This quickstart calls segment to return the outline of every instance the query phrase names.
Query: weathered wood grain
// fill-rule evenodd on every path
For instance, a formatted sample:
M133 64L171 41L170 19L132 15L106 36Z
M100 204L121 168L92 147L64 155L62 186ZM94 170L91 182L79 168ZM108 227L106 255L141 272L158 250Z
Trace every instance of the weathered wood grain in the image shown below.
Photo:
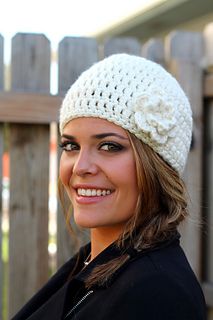
M211 73L206 73L208 74L204 74L203 92L203 96L206 98L213 98L213 74Z
M15 124L10 124L10 131L9 148L10 156L10 234L9 257L10 261L9 278L9 309L10 317L37 291L48 278L48 196L49 174L49 125ZM12 90L41 93L49 94L49 89L50 81L49 77L50 71L50 45L48 40L42 35L18 34L13 38L12 45Z
M4 283L3 280L4 275L5 277L3 270L2 251L2 211L3 210L2 203L2 168L3 150L4 143L3 134L3 126L4 125L0 124L0 196L1 194L0 199L0 285L1 283L0 288L0 319L4 318L3 317L2 312L3 310L2 305L3 301L2 292L3 285L2 284Z
M83 38L69 37L65 37L59 44L58 58L59 70L59 93L62 95L68 90L72 83L77 79L80 74L98 60L98 48L96 40L91 38Z
M85 38L76 38L68 37L63 39L59 46L59 93L60 95L64 93L78 77L79 75L94 63L98 61L98 47L96 41L97 40ZM75 253L78 247L76 244L76 240L71 236L67 230L65 222L64 215L62 211L62 208L59 204L58 209L58 224L57 241L58 247L57 262L58 266L62 265L69 258ZM76 235L75 237L80 239L80 244L84 243L88 241L88 235L80 232L74 226ZM60 160L60 151L58 154L59 162Z
M204 192L205 216L207 225L206 226L206 264L207 262L206 270L207 272L206 277L206 281L209 281L209 283L213 283L213 223L213 166L213 99L207 102L205 108L205 115L204 119L205 126L204 145L205 149L204 160Z
M213 284L211 283L204 283L202 286L202 288L204 292L206 300L207 305L212 308L212 312L213 310ZM213 318L207 318L210 320Z
M104 46L104 56L106 57L113 54L122 53L126 53L140 56L141 54L141 45L137 39L136 38L126 37L121 38L117 37L119 38L112 38L105 41Z
M49 41L44 35L36 34L28 34L20 33L15 35L12 41L12 62L11 66L12 70L12 91L30 92L45 93L49 93L50 83L50 48Z
M2 223L2 200L1 202L2 197L0 197L0 282L2 285L3 281L3 272L2 253L2 227L1 229ZM3 77L4 79L4 74L3 55L3 38L0 34L0 93L3 88L4 84ZM3 147L3 127L0 123L0 195L2 195L2 165ZM0 290L0 319L2 319L2 290Z
M24 123L45 124L53 122L58 121L59 115L59 111L62 100L62 98L58 96L54 96L42 94L25 93L7 92L0 92L0 122L20 123Z
M190 218L183 224L181 229L182 237L182 243L190 262L197 275L200 276L201 266L201 231L200 227L201 217L201 207L202 201L201 197L202 183L202 137L203 133L202 112L202 76L201 61L203 54L203 46L202 35L199 33L181 32L173 32L167 39L166 54L167 60L170 70L181 84L188 97L192 107L194 124L193 131L194 142L193 147L189 155L188 162L185 170L184 177L189 193L191 199L189 206Z
M165 66L165 58L164 45L162 40L160 39L151 39L143 45L142 50L142 56L146 58L162 65L163 66Z
M205 54L205 56L204 63L205 61L205 67L207 70L212 72L213 70L213 37L212 39L213 33L213 22L209 24L204 28L203 36L204 35Z
M204 156L204 181L203 186L204 190L203 195L204 193L205 216L207 225L206 228L206 248L205 252L206 256L206 280L206 298L208 299L207 303L210 308L209 311L209 320L213 318L213 285L212 287L213 279L213 73L212 75L213 67L213 43L212 39L213 35L213 22L205 28L204 33L205 49L206 63L205 67L209 73L206 79L204 88L207 92L206 97L209 97L205 101L204 128L205 128L204 135L204 149L205 147Z
M0 90L2 90L4 86L4 68L3 55L4 57L3 52L3 48L4 50L3 43L3 38L0 34Z

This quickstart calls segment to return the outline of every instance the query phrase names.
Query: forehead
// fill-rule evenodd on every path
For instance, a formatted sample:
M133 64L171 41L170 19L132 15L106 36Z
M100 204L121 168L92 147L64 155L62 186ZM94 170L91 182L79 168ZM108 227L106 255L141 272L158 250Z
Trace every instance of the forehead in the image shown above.
M83 117L81 118L77 118L72 120L68 122L64 128L63 133L64 134L68 134L72 132L77 134L80 133L84 133L90 135L100 133L112 132L114 133L121 134L125 137L127 137L127 133L126 130L119 126L107 120L98 118L87 117Z

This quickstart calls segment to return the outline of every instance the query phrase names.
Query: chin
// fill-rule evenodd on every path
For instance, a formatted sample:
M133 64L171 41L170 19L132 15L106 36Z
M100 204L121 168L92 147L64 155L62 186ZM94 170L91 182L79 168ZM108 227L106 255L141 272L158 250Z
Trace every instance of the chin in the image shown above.
M78 216L74 216L74 220L76 224L77 225L82 228L88 228L88 229L97 227L98 225L98 224L91 221L91 219L89 220Z

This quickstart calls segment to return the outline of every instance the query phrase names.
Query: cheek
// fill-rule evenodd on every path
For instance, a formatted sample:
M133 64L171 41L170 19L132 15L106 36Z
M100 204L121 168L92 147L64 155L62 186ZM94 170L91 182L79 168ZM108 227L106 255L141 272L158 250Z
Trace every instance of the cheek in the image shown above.
M123 166L120 166L120 174L125 184L130 187L130 186L133 187L137 188L137 180L136 167L134 159L135 158L129 157L126 162L125 162Z
M71 162L67 159L65 154L62 154L61 157L59 167L59 176L61 181L64 185L68 185L71 178L72 172L72 166Z
M125 194L126 192L130 192L130 194L138 194L137 178L135 162L133 157L128 155L126 158L122 158L122 161L115 162L113 163L111 169L111 173L108 169L109 176L117 187L121 189L124 193Z

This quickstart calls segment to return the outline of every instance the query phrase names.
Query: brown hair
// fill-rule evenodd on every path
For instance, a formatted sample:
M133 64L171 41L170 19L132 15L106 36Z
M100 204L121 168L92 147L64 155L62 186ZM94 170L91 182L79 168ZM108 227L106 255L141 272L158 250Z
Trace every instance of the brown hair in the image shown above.
M124 248L125 241L125 247L131 247L138 251L150 248L163 241L170 238L176 231L178 225L187 215L187 201L185 185L177 172L168 165L158 154L132 134L128 132L128 136L135 156L137 178L139 193L138 201L137 201L135 213L128 221L123 232L115 244L120 248ZM86 287L89 288L95 284L104 284L108 282L115 271L119 269L124 263L128 261L130 257L126 251L119 257L95 268L88 277L86 281Z

